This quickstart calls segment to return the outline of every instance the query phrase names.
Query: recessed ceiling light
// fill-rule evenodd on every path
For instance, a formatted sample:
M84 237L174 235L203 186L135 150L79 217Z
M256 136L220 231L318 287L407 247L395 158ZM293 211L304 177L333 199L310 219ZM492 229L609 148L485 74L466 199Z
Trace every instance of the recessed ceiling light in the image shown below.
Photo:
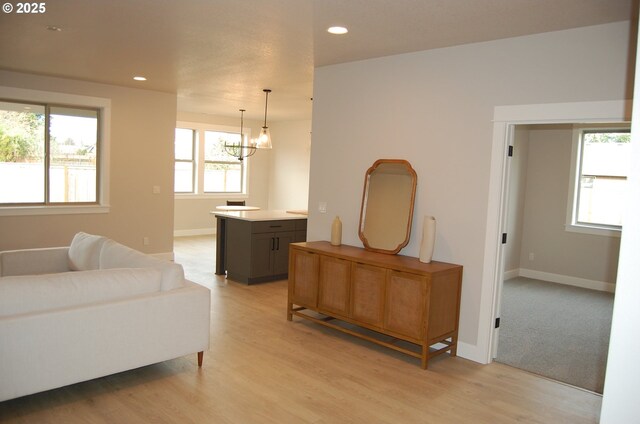
M62 30L62 28L57 26L51 25L50 25L46 27L47 30L57 32L61 32Z
M326 31L332 34L340 35L345 34L349 31L348 30L346 27L338 26L333 26L329 28Z
M142 76L134 76L133 79L137 81L146 81L147 79L146 77Z

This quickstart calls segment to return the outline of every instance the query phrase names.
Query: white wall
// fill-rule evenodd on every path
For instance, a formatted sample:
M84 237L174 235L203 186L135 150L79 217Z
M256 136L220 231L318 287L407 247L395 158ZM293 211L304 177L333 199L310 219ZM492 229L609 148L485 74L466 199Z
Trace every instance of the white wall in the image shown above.
M111 99L110 156L109 184L110 188L110 213L61 215L21 216L0 216L0 250L68 245L76 231L83 231L107 236L136 249L150 253L169 253L173 251L173 144L176 109L176 95L172 94L74 80L0 71L0 85L11 87ZM143 237L148 237L151 242L148 246L143 245ZM160 188L160 194L153 194L154 185ZM1 181L0 186L9 182Z
M339 214L343 222L343 243L360 246L357 230L364 175L367 168L378 158L398 158L410 160L418 175L418 188L411 242L400 254L417 256L423 215L434 215L438 221L434 259L464 265L460 328L460 355L478 358L473 351L478 340L480 328L489 324L479 322L487 214L494 107L498 105L551 103L623 99L627 97L629 22L604 25L401 55L317 68L315 73L308 240L329 239L331 219ZM318 213L318 202L327 202L327 214Z
M295 121L274 122L270 127L273 143L273 150L271 155L269 189L269 208L276 210L306 210L308 205L309 171L311 139L311 120Z
M639 257L640 245L640 110L634 107L632 123L632 166L628 180L628 202L623 222L624 227L621 241L617 281L607 367L600 420L601 424L625 424L638 422L640 415L640 403L637 398L640 391L640 368L638 360L640 356L640 338L636 336L640 319L640 261ZM635 73L636 81L634 98L640 98L640 62L638 63Z

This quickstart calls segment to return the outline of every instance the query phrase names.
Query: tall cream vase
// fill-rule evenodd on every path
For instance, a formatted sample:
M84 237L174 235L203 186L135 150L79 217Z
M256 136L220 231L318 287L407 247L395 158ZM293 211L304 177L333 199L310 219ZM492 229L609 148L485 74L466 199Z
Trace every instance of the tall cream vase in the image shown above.
M341 245L342 231L342 224L339 218L339 216L336 216L333 221L332 223L330 244L336 246L337 246Z
M424 263L429 263L431 262L434 250L436 227L436 219L432 216L424 216L423 232L422 241L420 247L420 251L419 260Z

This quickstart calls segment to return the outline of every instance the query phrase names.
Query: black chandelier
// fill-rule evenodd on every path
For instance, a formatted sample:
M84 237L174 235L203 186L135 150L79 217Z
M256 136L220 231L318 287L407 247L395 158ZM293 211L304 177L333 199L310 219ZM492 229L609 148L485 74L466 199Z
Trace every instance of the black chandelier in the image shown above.
M245 136L243 132L243 116L246 109L238 109L241 113L241 121L240 138L239 142L235 143L225 143L224 146L226 152L230 155L236 157L241 161L246 157L252 156L256 151L257 147L255 142L253 140L249 141Z
M240 141L236 143L225 143L224 146L226 152L230 155L236 157L241 161L246 157L252 156L256 151L258 149L272 149L272 143L269 129L267 126L267 115L268 95L272 90L268 89L264 89L265 95L265 114L263 126L257 139L248 140L245 136L243 130L243 116L246 109L239 109L241 113L241 122Z

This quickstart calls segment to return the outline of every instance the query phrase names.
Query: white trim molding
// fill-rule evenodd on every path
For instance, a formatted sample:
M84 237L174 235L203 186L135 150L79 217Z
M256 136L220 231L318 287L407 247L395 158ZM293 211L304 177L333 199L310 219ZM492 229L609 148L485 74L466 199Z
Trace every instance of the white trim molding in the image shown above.
M521 276L519 267L518 269L513 269L506 271L504 271L503 278L503 280L507 280Z
M0 86L0 98L17 101L47 103L62 105L97 108L100 112L99 124L100 138L99 168L101 173L98 175L99 191L98 205L76 205L68 204L61 206L53 205L46 205L7 207L3 207L1 215L39 215L101 213L110 213L110 160L111 99L105 98L72 94L10 87Z
M172 252L163 252L161 253L157 253L149 254L149 255L159 259L173 262L174 260L174 253Z
M489 363L486 358L486 354L481 346L475 345L470 344L458 341L457 354L458 356L478 363L485 364Z
M201 235L216 235L216 230L215 226L208 228L193 229L179 230L174 230L174 237L196 236Z
M578 287L605 292L614 293L616 287L615 283L593 280L566 275L558 274L535 270L520 268L521 269L511 270L504 273L504 279L506 280L520 276L554 283Z

